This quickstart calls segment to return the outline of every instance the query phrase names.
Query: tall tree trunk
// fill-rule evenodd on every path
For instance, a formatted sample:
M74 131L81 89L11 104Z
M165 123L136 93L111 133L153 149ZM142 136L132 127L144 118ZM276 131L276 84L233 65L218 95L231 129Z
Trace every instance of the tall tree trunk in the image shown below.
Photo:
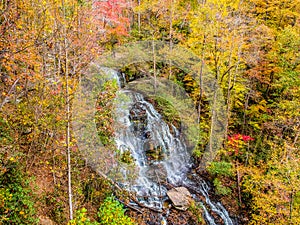
M201 64L199 78L199 94L198 111L198 116L197 121L198 119L198 124L200 124L201 116L201 104L203 96L203 77L204 61L205 50L206 38L206 34L204 34L202 46L201 59Z
M176 0L171 0L170 10L169 27L169 44L170 52L172 51L173 45L172 39L173 35L173 3L176 4ZM168 79L171 79L172 73L172 62L173 61L169 60L169 72Z
M140 30L141 26L141 14L139 10L138 13L138 33L140 36L141 30L141 28ZM138 6L140 7L141 4L141 0L138 0Z
M69 82L68 73L69 75L68 66L69 62L68 55L68 44L66 26L66 13L65 4L64 0L62 0L63 15L64 21L63 28L63 32L64 38L63 36L64 44L64 53L65 63L64 67L65 83L66 91L65 89L66 99L66 122L67 120L66 129L66 144L67 156L68 176L68 188L69 208L69 219L72 220L73 218L73 214L72 193L72 185L71 180L72 182L71 171L71 161L70 140L70 105L69 86Z
M246 113L248 109L250 96L251 94L251 90L247 93L244 105L243 116L243 122L242 129L242 133L245 133L246 128L247 128Z
M290 197L289 208L289 216L290 222L292 222L293 212L293 193L290 193Z
M224 139L226 140L228 132L229 121L230 115L230 106L231 100L230 102L231 94L231 66L232 62L233 46L233 38L231 38L231 45L229 57L228 64L228 70L227 77L228 75L227 82L227 88L226 111L226 117L225 126Z
M239 165L237 161L236 164L237 177L237 181L238 195L239 203L240 207L242 205L241 190L241 186L240 181L241 183L241 177L239 169Z
M156 93L157 84L156 69L156 57L155 46L154 35L153 33L152 46L153 62L153 66L154 82L154 92Z
M213 97L213 99L211 107L211 123L210 128L209 145L209 154L207 159L205 163L206 163L207 166L207 162L208 163L213 160L214 153L213 155L213 149L215 134L215 127L216 119L217 97L217 90L214 90Z

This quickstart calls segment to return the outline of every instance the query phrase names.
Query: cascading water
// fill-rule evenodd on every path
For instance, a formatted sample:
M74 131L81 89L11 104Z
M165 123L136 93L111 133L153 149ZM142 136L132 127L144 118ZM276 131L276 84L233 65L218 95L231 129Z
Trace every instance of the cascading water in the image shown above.
M187 178L187 173L192 166L191 158L177 128L173 125L168 124L163 120L161 115L157 112L152 104L145 100L142 94L129 90L120 90L118 96L116 105L115 118L116 123L115 130L115 141L118 149L121 153L129 152L134 161L138 175L133 184L124 183L123 185L131 191L135 192L138 200L142 204L158 209L163 209L163 201L167 199L167 189L165 184L170 184L173 186L186 186L191 190L205 197L205 204L202 205L207 223L212 225L216 224L214 217L210 215L209 211L213 212L221 218L224 224L229 225L234 224L225 208L219 203L215 203L211 201L208 194L209 187L202 178L197 177L197 182ZM126 171L123 171L123 175L126 176Z
M172 134L168 125L163 121L162 117L154 108L152 104L144 100L142 94L131 91L121 91L121 94L126 96L127 100L118 104L117 109L117 126L115 139L118 149L122 152L129 150L139 170L139 175L136 181L136 184L131 187L137 195L145 204L160 208L162 207L162 197L166 197L166 188L161 184L167 182L171 184L176 185L181 182L183 177L191 166L190 157L183 142L180 140L179 133L175 126L172 126ZM143 200L147 198L147 201Z
M216 203L215 203L210 200L208 192L210 188L207 184L203 179L199 179L199 177L196 177L197 182L189 180L190 179L184 179L183 184L189 188L191 190L195 191L196 193L200 193L205 197L205 201L206 203L214 213L215 213L223 220L224 224L228 225L232 225L234 224L229 215L229 214L222 204L218 202ZM213 218L209 213L206 207L203 206L205 219L211 225L212 225L216 224Z

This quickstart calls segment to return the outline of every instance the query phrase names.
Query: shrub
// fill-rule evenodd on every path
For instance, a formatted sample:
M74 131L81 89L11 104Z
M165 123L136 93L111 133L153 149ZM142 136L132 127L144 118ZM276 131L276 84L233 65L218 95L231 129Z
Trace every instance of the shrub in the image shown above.
M228 195L232 193L231 189L230 188L223 185L221 181L217 178L215 178L213 182L216 192L216 194L223 195Z
M213 178L213 183L215 188L216 194L223 195L227 195L231 194L232 190L228 187L226 186L229 184L224 184L225 178L232 177L234 176L233 168L232 164L224 161L219 161L221 162L211 162L207 169L211 176L212 174Z
M125 210L123 207L123 205L116 200L111 196L106 198L100 207L98 213L98 215L100 219L100 224L103 225L135 225L131 218L125 215Z
M84 208L81 209L77 211L76 210L75 218L73 220L69 221L68 225L99 225L99 223L97 222L91 222L89 218L87 216L87 210Z
M232 177L233 175L233 171L232 164L224 161L219 161L221 162L211 162L207 169L210 174L214 176L219 176L217 177L223 176Z
M31 194L30 196L31 191L29 187L29 182L21 171L20 165L19 164L14 157L8 157L0 155L0 211L0 224L37 224L38 222L37 218L35 218L35 211L34 204Z
M158 96L153 96L154 105L157 111L162 115L164 120L169 124L173 124L175 127L179 128L180 126L180 118L177 110L176 109L169 100L166 99ZM148 99L146 98L146 100L150 100ZM151 100L150 101L151 103Z

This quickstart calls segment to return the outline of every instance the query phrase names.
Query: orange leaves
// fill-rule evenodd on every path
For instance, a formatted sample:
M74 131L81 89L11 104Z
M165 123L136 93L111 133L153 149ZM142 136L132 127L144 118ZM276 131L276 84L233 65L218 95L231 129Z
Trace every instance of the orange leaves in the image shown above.
M32 17L34 10L34 6L27 2L21 1L10 1L7 5L5 12L1 16L5 23L1 23L0 28L1 35L0 36L0 49L3 49L0 54L0 65L7 76L13 80L17 78L33 77L39 70L40 65L38 61L40 61L36 46L39 34L38 27L32 27Z

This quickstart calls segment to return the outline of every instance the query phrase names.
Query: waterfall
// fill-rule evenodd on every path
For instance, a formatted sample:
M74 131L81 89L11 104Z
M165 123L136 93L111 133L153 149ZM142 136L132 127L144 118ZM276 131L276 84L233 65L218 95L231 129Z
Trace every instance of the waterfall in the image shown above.
M163 120L161 115L154 109L153 105L148 102L144 99L142 94L132 91L127 90L119 92L119 96L123 94L122 101L118 103L116 111L117 118L117 125L115 135L115 141L118 148L121 152L129 151L134 159L139 173L135 184L130 188L135 192L142 202L153 207L162 208L162 197L166 195L166 189L162 183L169 183L173 185L179 184L184 176L191 166L190 157L183 142L180 139L180 133L174 125L171 131L167 123Z
M135 193L140 203L154 208L163 209L163 203L167 198L167 189L166 184L170 184L173 186L186 186L191 190L205 197L205 203L201 204L207 224L214 225L216 224L214 217L210 213L210 211L219 216L226 225L232 225L234 224L228 213L221 203L216 203L211 200L208 193L209 187L205 181L198 177L197 182L187 178L187 174L192 166L191 157L178 129L174 125L166 123L160 114L151 103L145 100L143 94L130 90L122 89L118 92L118 96L115 100L115 143L121 155L129 151L136 168L136 178L133 183L127 182L122 184L130 191ZM126 168L124 167L122 173L126 176ZM112 77L117 78L116 71ZM201 199L194 199L197 201Z

